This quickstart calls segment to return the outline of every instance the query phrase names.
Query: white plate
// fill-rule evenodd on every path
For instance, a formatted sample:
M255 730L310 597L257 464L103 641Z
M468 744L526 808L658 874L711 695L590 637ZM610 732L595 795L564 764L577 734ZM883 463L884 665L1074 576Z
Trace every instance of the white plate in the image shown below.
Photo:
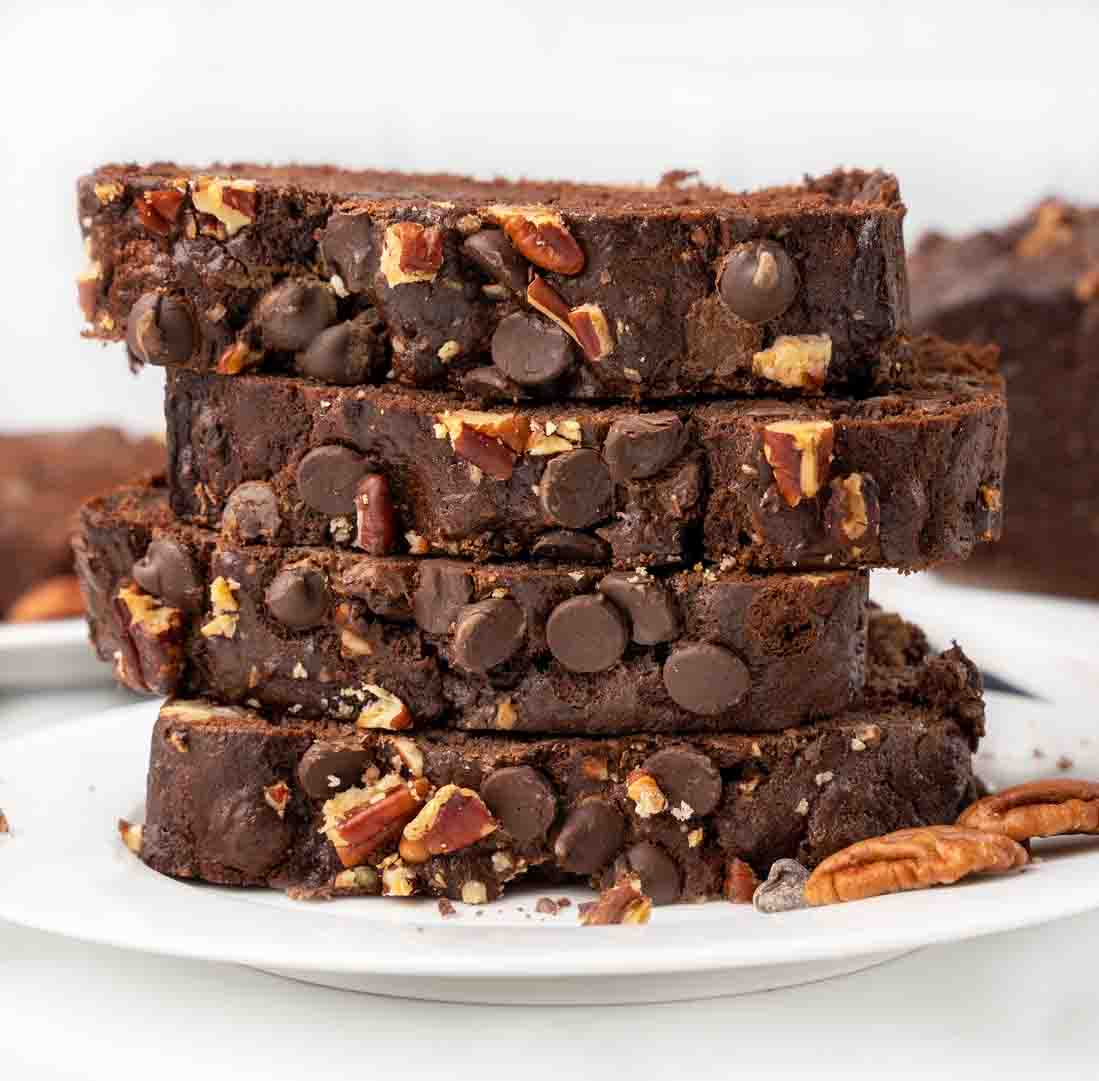
M160 954L240 963L315 982L403 996L474 1002L589 1003L659 1001L785 986L866 967L915 948L1032 925L1099 907L1099 848L1089 844L1067 845L1023 873L963 885L775 916L723 903L657 909L647 927L578 928L574 906L553 918L532 913L537 891L477 909L459 904L460 918L443 920L432 901L347 900L329 904L293 903L274 891L241 891L177 882L150 871L122 847L114 830L117 817L140 818L149 732L156 703L141 703L5 742L0 757L0 803L10 819L12 834L0 838L0 918L81 939ZM992 695L993 724L1017 736L1045 705ZM999 747L994 737L988 749L1005 770L1024 745Z
M99 661L89 641L87 623L82 618L28 623L0 623L0 690L78 687L110 682L112 678L110 666Z

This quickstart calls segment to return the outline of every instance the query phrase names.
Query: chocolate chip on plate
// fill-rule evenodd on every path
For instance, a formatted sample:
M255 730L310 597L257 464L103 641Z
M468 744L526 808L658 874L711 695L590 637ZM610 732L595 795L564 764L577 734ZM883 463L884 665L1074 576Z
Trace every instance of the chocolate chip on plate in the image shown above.
M711 813L718 807L722 793L722 778L707 755L684 748L671 747L659 750L644 761L641 768L654 779L672 808L681 808L684 804L691 809L692 814L701 817Z
M444 560L427 560L420 563L419 581L412 597L412 607L415 621L424 631L434 634L447 634L462 608L470 601L473 589L472 578L463 565Z
M593 449L583 448L556 455L547 463L539 487L541 505L544 512L553 522L571 529L585 528L607 517L611 510L613 487L610 475L602 458Z
M614 605L601 595L586 595L572 598L559 604L550 615L546 625L546 639L551 653L568 670L580 673L592 673L610 668L620 659L627 645L628 633L624 617Z
M554 851L557 864L563 870L578 874L593 874L609 863L620 848L625 838L625 823L619 811L602 799L589 799L577 806L568 816L555 842Z
M221 528L223 532L245 543L272 542L282 525L277 496L270 484L260 481L246 481L235 488L228 497L221 519Z
M507 316L501 321L493 335L491 345L493 364L510 379L523 386L537 386L557 380L570 366L573 358L571 342L562 330L554 324L525 312L517 312Z
M483 271L498 282L519 294L524 294L528 283L528 265L500 229L483 229L464 240L461 250Z
M679 617L676 603L670 591L659 581L644 573L615 571L604 576L597 586L598 590L630 616L633 642L642 645L649 645L673 640L679 634Z
M354 293L369 292L373 287L373 279L378 267L371 217L365 211L332 213L321 238L321 249L328 267L337 274L348 291Z
M361 748L316 740L302 756L298 766L298 780L303 790L311 799L326 800L344 789L361 783L362 775L371 764L371 758L368 752Z
M315 279L297 278L284 280L267 291L260 299L254 315L265 347L276 350L293 351L305 348L319 333L336 321L337 312L335 297L330 287Z
M283 624L294 629L304 629L318 625L326 618L331 599L326 578L320 571L309 567L288 567L279 572L268 587L265 597L266 604L273 616Z
M453 646L455 658L458 664L471 671L484 672L510 659L520 648L525 637L525 619L523 611L515 601L505 598L489 598L462 608L457 615Z
M799 289L799 277L793 261L780 245L770 240L760 240L739 245L728 254L719 275L719 290L722 300L733 313L748 322L759 323L777 318L789 308Z
M653 476L681 454L686 442L687 432L681 420L674 412L659 413L630 416L618 419L611 424L604 442L603 455L614 481L621 482Z
M366 469L363 457L357 452L339 444L328 444L309 451L300 461L297 468L297 490L302 500L313 509L330 516L349 515L355 512L355 500L358 483Z
M642 892L651 898L654 903L659 905L676 903L680 895L680 875L678 867L672 858L661 848L651 842L641 842L631 846L623 855L627 869L640 876L641 880Z
M149 545L143 557L133 564L132 571L133 577L142 590L162 600L171 606L187 610L195 610L202 604L203 586L189 550L177 540L162 538L153 540Z
M494 816L498 819L505 830L520 844L531 844L545 837L556 816L557 807L556 794L540 772L528 765L496 769L481 784L480 795Z
M531 551L531 558L537 560L542 559L560 563L588 563L595 564L604 563L609 560L610 547L600 538L580 532L565 530L554 530L541 535L534 544Z
M188 360L194 350L196 336L194 323L188 305L179 299L157 293L145 293L137 300L131 309L127 321L127 346L130 353L137 361L158 366L170 366Z
M747 667L734 653L724 647L709 643L697 642L683 645L675 649L666 660L663 669L663 682L670 697L685 710L702 715L716 715L736 704L749 689L750 677Z

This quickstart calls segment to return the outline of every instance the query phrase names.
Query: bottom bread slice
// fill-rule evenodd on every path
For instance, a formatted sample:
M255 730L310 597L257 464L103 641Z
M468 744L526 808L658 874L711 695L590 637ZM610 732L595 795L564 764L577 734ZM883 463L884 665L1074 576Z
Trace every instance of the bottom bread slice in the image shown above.
M598 888L630 869L657 904L719 897L730 860L743 859L761 876L779 858L792 857L809 866L857 840L905 827L952 822L975 793L971 754L984 730L980 675L957 647L938 657L929 656L921 631L893 616L878 615L873 622L869 679L862 706L830 720L774 733L667 736L517 738L444 731L407 735L262 714L205 700L173 700L163 706L153 734L142 857L150 867L170 875L232 885L268 885L308 898L367 893L429 894L474 902L496 899L510 881L524 877L588 880Z

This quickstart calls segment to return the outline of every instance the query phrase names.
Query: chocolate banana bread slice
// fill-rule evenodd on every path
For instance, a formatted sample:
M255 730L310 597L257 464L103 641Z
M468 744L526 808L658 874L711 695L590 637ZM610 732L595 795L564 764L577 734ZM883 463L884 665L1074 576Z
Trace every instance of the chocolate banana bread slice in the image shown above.
M376 553L446 554L468 558L574 558L623 567L726 558L750 568L892 565L908 569L965 557L979 541L998 537L1007 418L994 349L966 348L926 338L913 344L924 371L910 390L865 399L727 400L650 411L637 406L554 405L465 409L454 397L404 389L332 387L295 377L172 372L166 402L173 509L181 518L222 529L232 538L276 543L352 545Z
M1099 454L1099 208L1082 208L1057 201L1045 203L1005 228L952 239L933 233L922 240L911 262L915 318L922 327L963 340L996 343L1001 349L1011 405L1011 437L1007 476L1011 500L1012 526L1004 542L978 552L972 561L949 569L951 578L997 587L1079 596L1099 600L1099 569L1092 556L1099 541L1099 500L1095 495Z
M727 567L654 575L641 570L612 572L578 564L473 564L450 560L378 557L332 548L248 547L173 521L161 488L132 488L86 505L77 551L94 640L102 658L113 660L120 679L135 689L276 707L299 717L355 719L361 727L438 727L560 733L776 729L837 713L850 704L864 683L867 592L866 572L755 576Z
M341 385L386 381L459 390L471 395L655 398L709 393L820 393L891 385L908 374L913 359L895 337L907 328L908 306L901 224L905 212L895 178L882 172L840 171L795 186L744 194L683 182L690 174L670 174L658 187L630 188L308 168L310 167L107 165L78 183L79 216L90 259L77 284L91 337L126 341L131 361L233 373L256 367L297 371Z
M358 732L352 725L322 725L204 701L171 701L164 706L153 734L142 857L150 867L170 875L232 885L268 885L305 897L433 894L477 903L497 898L507 885L550 876L605 885L624 869L641 876L643 890L659 904L721 897L730 861L745 860L762 877L776 858L795 858L810 866L853 842L904 827L951 822L976 794L970 756L984 727L979 675L958 648L933 659L920 632L895 617L877 616L872 623L870 679L864 704L830 721L770 734L524 739L491 734Z

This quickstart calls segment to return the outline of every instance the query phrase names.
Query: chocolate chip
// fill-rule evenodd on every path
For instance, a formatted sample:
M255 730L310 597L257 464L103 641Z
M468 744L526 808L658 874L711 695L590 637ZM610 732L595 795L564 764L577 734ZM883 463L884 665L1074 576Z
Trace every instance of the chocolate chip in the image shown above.
M196 333L193 319L186 303L176 298L155 293L145 293L137 300L131 309L127 321L127 348L136 362L168 367L189 360L196 343Z
M299 762L297 773L300 786L311 799L326 800L343 790L361 783L362 775L371 764L371 756L362 748L317 741L310 746Z
M613 486L607 467L598 453L590 449L578 449L553 457L547 464L540 483L540 500L543 511L551 520L567 528L581 529L589 526L608 516L611 509Z
M696 816L702 817L714 811L719 804L722 793L722 778L707 755L684 748L673 748L660 750L645 760L641 768L654 779L673 809L686 804Z
M444 560L429 560L421 562L419 581L412 598L413 615L417 623L425 632L433 634L448 634L459 612L471 599L473 587L472 579L463 565Z
M251 882L258 882L284 857L291 841L293 825L289 819L282 819L264 802L262 792L250 785L246 791L222 794L210 807L204 829L198 831L198 856L203 862L218 863L239 872Z
M758 912L770 914L789 911L808 907L804 894L809 875L807 869L793 859L779 859L772 864L767 879L756 888L752 900L753 905Z
M202 606L203 585L189 550L180 542L170 539L155 539L149 545L143 557L132 566L133 577L142 590L162 600L171 606L192 611Z
M538 386L554 381L570 367L573 357L570 340L558 326L526 312L517 312L503 318L492 337L491 348L493 362L507 377L524 386Z
M371 219L364 210L331 214L321 239L321 249L328 267L338 274L347 290L353 293L372 292L374 275L377 269L378 261L375 255L375 244Z
M627 645L628 635L625 620L617 608L602 596L586 595L565 600L553 610L546 624L546 639L551 652L564 667L573 672L586 673L602 671L611 667L620 659Z
M287 279L274 286L263 295L257 304L255 316L265 346L274 350L293 351L305 348L319 334L336 320L336 301L331 289L319 281L310 279Z
M310 508L331 516L349 515L355 512L355 499L358 483L367 469L361 454L351 449L337 444L330 444L313 449L302 458L297 467L297 488L299 496Z
M634 479L650 477L659 472L681 453L685 445L687 432L680 418L675 413L666 412L625 417L612 423L605 438L603 455L614 481L621 483Z
M528 265L500 229L483 229L466 239L462 245L462 252L472 260L481 270L501 284L520 294L525 292L528 282Z
M778 317L789 308L799 288L799 277L793 261L780 245L772 241L764 240L745 243L733 249L728 255L719 274L719 291L722 300L734 314L750 323L761 323Z
M494 367L484 366L472 369L463 376L461 382L462 390L467 396L485 401L515 401L521 392L520 388Z
M609 547L602 539L579 532L564 530L556 530L544 534L538 538L531 550L532 559L543 559L561 563L605 563L609 558Z
M568 816L555 842L554 851L557 864L563 870L578 874L593 874L609 863L621 846L625 836L625 825L622 815L611 805L601 799L589 799L577 806Z
M751 681L748 669L736 655L724 647L708 643L690 643L675 649L665 662L663 669L663 682L670 697L686 711L703 715L716 715L736 704L748 690Z
M453 646L455 659L462 667L475 672L484 672L510 659L522 645L525 635L525 617L519 605L507 598L489 598L460 609L456 623Z
M306 349L295 356L295 368L301 374L329 384L342 385L356 385L367 381L378 352L378 346L373 333L357 333L356 321L347 321L324 330L311 341Z
M265 599L268 609L279 622L294 629L303 629L315 626L324 621L330 602L330 594L325 576L317 570L307 567L287 567L278 573L266 591Z
M248 481L237 486L228 497L221 519L221 530L236 540L246 543L271 542L279 532L281 520L277 496L270 484L260 481Z
M501 823L504 829L521 845L531 844L545 837L556 816L557 804L555 792L540 772L528 766L497 768L481 784L480 795L492 813Z
M679 634L679 618L676 604L669 590L660 582L648 575L638 572L612 572L603 577L596 588L630 616L633 642L644 646L672 640Z
M680 875L678 867L672 858L662 849L656 845L648 842L640 842L627 849L623 857L628 870L640 876L642 892L651 898L656 905L672 904L679 900L680 892Z

